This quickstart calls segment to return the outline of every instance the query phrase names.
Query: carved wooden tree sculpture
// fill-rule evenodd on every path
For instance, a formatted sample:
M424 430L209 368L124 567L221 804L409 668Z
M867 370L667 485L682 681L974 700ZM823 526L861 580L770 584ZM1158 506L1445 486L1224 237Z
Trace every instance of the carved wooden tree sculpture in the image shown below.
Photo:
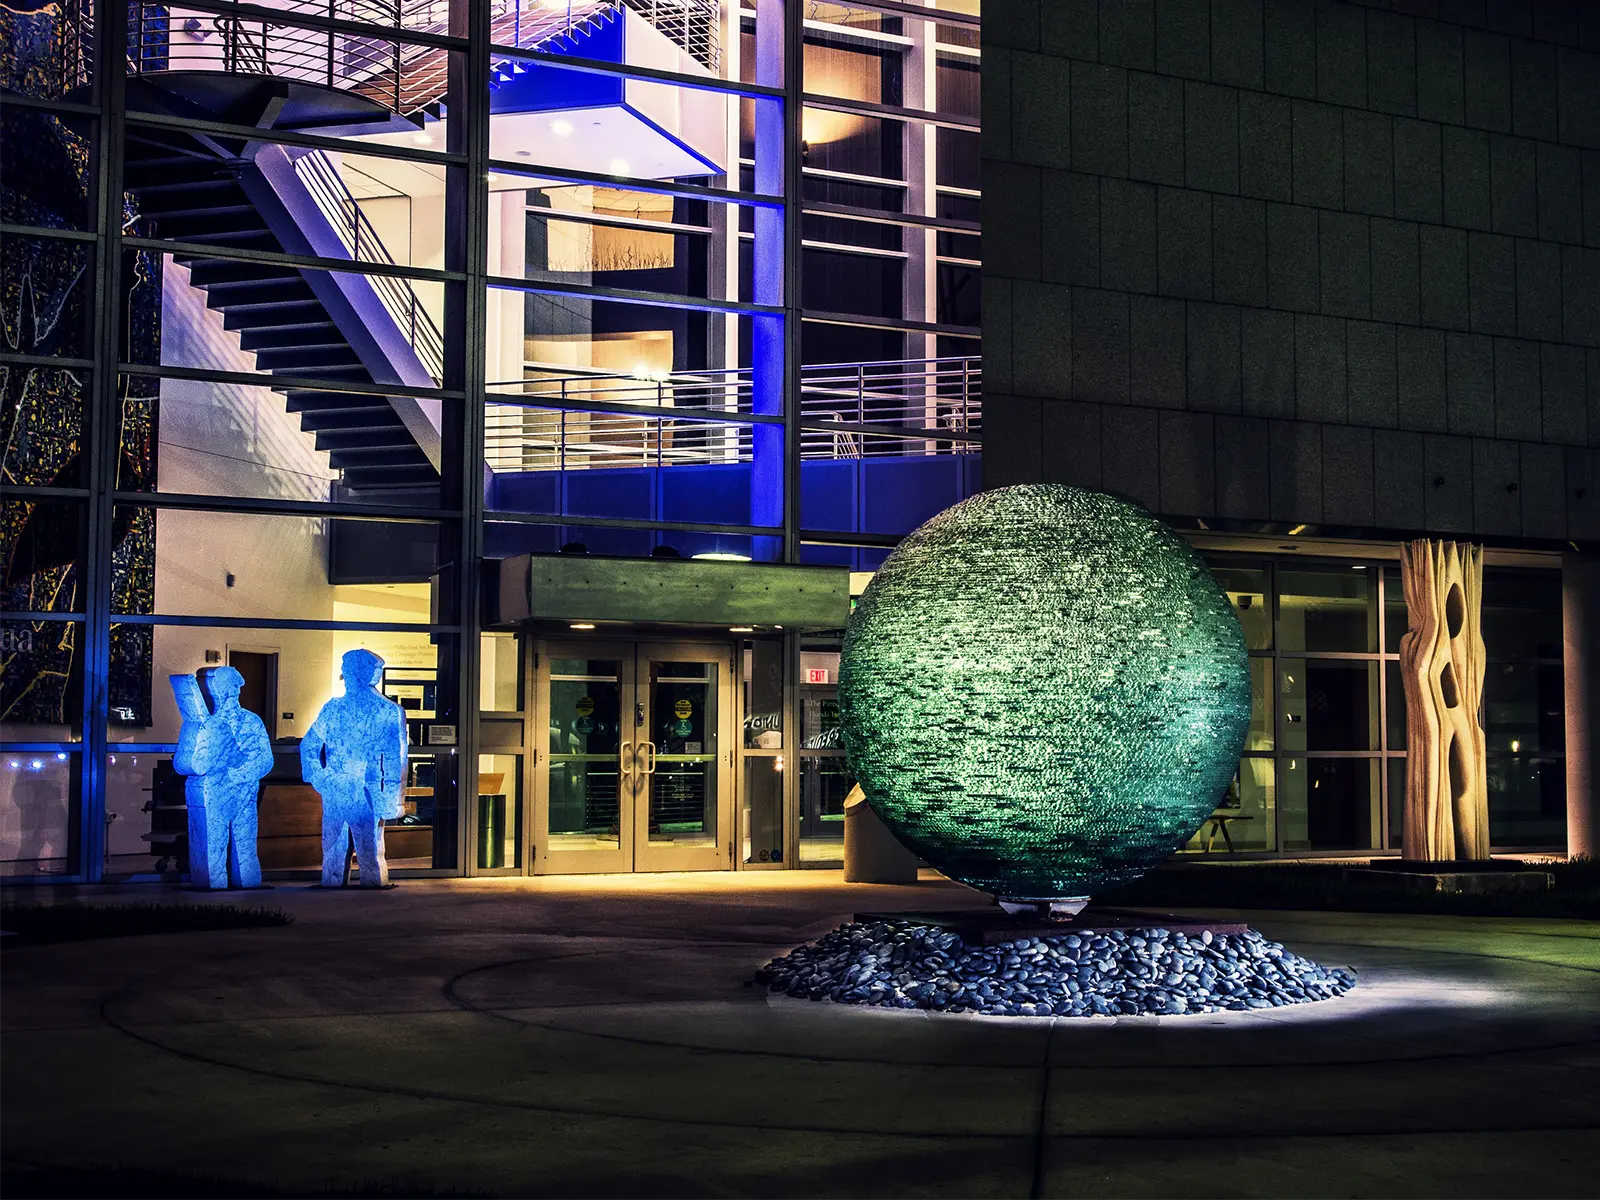
M1402 547L1402 579L1410 629L1401 639L1399 655L1407 709L1407 774L1402 853L1407 860L1489 859L1485 736L1479 715L1485 669L1485 649L1481 634L1482 547L1417 540Z

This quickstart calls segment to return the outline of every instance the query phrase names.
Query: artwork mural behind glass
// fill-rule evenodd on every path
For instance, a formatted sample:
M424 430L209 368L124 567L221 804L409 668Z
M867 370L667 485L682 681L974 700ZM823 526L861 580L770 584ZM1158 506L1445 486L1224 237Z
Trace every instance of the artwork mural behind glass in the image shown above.
M0 240L0 345L12 353L61 358L91 358L93 349L85 334L94 288L93 254L85 243L10 237ZM0 483L81 488L86 485L84 419L92 379L78 368L0 365ZM88 207L90 141L48 112L8 107L0 115L0 142L30 169L0 172L0 222L44 228L82 228ZM67 612L81 609L81 509L74 503L13 502L0 511L0 590L8 611ZM17 622L7 632L0 686L0 719L23 723L72 724L82 702L79 629L57 622ZM60 96L64 89L55 5L0 8L0 89L30 95ZM151 492L156 478L157 380L137 379L119 384L117 489ZM154 611L155 512L123 508L113 530L112 581L114 611L138 614ZM127 361L152 365L160 360L161 258L148 251L127 251L121 266L128 304L119 353ZM151 714L152 631L148 626L113 626L109 688L112 721L146 726ZM132 223L137 214L128 206L123 219Z

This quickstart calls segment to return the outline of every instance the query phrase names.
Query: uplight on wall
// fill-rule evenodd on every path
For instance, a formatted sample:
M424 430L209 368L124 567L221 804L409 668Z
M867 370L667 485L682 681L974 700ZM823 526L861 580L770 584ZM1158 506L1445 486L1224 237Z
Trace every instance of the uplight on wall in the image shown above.
M691 556L693 560L708 561L735 562L751 562L750 556L743 554L730 552L712 551L697 553Z

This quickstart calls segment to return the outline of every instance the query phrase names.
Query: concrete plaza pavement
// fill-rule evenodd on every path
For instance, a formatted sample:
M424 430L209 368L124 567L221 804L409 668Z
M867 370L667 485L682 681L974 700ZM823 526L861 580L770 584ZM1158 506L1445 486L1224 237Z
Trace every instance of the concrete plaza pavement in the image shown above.
M935 878L907 888L845 885L836 870L745 874L410 881L389 892L327 892L296 884L198 900L279 906L296 917L292 927L118 938L5 951L0 994L0 1139L11 1195L24 1195L32 1169L95 1167L261 1185L296 1194L336 1189L453 1195L1170 1195L1600 1195L1600 923L1261 911L1244 919L1303 954L1360 971L1361 986L1341 1000L1263 1012L1089 1020L974 1017L866 1010L769 996L743 984L764 961L860 912L984 906L987 899ZM128 887L50 891L55 900L195 900L197 895Z

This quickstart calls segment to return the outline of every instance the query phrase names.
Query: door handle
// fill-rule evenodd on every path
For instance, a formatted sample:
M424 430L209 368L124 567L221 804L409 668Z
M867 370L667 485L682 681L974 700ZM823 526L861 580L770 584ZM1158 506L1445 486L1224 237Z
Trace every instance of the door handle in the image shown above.
M641 750L648 750L648 762L643 773L652 777L656 772L656 765L657 748L654 742L642 740L639 744Z
M632 775L634 767L633 743L629 740L623 740L619 747L619 772L621 776L626 777Z

